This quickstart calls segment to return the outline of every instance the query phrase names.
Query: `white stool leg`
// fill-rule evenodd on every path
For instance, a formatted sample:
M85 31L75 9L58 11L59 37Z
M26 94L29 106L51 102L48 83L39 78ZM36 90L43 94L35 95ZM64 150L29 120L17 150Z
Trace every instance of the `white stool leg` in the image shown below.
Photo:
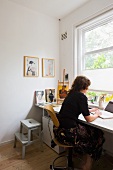
M30 144L31 138L31 129L28 129L28 144Z
M14 144L14 148L16 148L16 143L17 141L16 136L15 134Z
M22 148L22 159L26 158L25 157L25 145L23 145Z

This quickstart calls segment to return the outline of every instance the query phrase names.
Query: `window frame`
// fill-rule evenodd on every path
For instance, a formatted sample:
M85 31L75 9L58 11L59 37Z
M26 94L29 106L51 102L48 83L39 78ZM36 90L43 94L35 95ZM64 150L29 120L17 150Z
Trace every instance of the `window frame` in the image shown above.
M82 71L85 70L85 55L90 54L94 54L98 52L99 53L103 52L108 51L108 52L112 50L113 52L113 46L112 46L105 48L94 50L93 50L89 52L85 52L85 48L84 47L85 43L83 41L86 39L82 37L85 35L85 32L91 30L93 27L93 29L99 26L101 26L112 21L113 21L113 11L109 11L111 12L108 12L104 14L94 18L87 22L78 26L79 27L76 27L75 31L75 35L77 38L76 42L76 46L77 52L76 51L77 63L77 75L81 75ZM113 91L109 90L111 91L102 90L103 91L111 93L113 93ZM96 91L95 89L91 89L91 90ZM98 91L101 91L99 90L98 89L97 87L97 90ZM105 68L108 69L110 68ZM86 70L88 70L87 68Z

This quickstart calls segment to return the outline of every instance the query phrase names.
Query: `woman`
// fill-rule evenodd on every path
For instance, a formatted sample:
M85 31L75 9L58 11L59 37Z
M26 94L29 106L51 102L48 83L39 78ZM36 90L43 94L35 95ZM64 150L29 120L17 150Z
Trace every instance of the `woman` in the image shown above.
M85 164L82 165L82 169L85 170L90 170L91 168L91 164L93 159L96 160L100 158L102 151L102 146L104 142L103 132L100 130L91 126L79 122L78 116L82 113L82 114L87 122L89 122L93 121L101 115L100 111L96 108L90 109L88 109L87 97L85 95L91 83L89 79L83 76L77 76L73 83L71 88L68 94L63 103L60 111L58 115L58 119L60 123L60 127L58 128L54 127L54 132L55 136L59 141L60 142L64 144L75 146L75 151L82 154L87 155L83 158L85 158ZM90 112L95 112L95 114L90 114Z

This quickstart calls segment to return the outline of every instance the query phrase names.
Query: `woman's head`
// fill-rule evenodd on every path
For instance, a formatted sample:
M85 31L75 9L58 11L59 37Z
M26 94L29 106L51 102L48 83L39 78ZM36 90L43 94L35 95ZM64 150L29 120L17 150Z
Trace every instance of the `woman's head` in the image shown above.
M71 90L78 91L80 91L87 90L91 83L89 79L87 77L83 76L77 76L74 81L72 85Z

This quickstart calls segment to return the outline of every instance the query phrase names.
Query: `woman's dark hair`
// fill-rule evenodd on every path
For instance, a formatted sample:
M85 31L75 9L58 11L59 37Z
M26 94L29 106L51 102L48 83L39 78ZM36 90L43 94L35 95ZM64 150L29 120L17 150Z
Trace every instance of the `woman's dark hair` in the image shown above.
M91 83L89 79L87 77L83 76L77 76L74 81L71 87L70 91L79 91L87 89L90 85Z

